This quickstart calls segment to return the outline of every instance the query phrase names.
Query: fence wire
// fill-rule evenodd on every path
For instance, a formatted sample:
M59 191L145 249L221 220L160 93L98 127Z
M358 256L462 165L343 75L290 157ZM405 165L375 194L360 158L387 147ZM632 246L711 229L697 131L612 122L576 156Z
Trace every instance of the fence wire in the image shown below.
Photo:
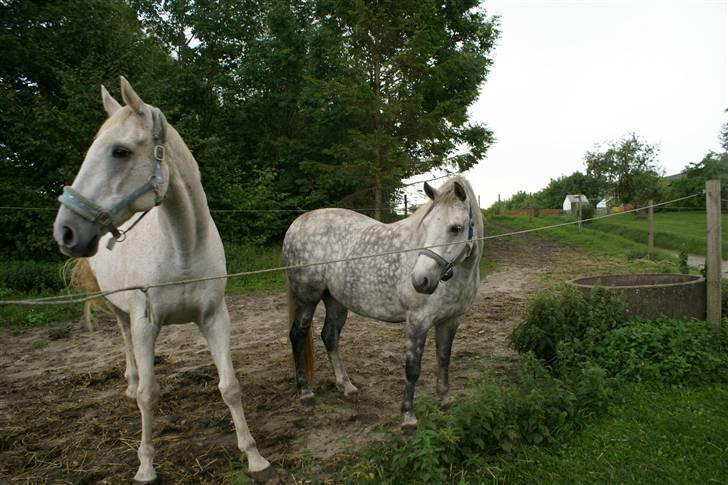
M671 200L625 211L598 216L586 219L572 221L534 228L475 238L470 241L462 241L451 243L445 243L399 250L388 251L345 258L247 271L207 277L181 280L143 285L137 285L111 290L72 295L64 294L47 297L16 300L0 300L0 305L60 305L82 303L95 299L129 291L142 291L148 298L148 289L158 288L224 279L236 278L274 272L292 270L325 265L342 263L406 253L454 245L466 244L472 241L484 241L536 232L614 217L655 207L659 207L700 196L703 194L697 193Z

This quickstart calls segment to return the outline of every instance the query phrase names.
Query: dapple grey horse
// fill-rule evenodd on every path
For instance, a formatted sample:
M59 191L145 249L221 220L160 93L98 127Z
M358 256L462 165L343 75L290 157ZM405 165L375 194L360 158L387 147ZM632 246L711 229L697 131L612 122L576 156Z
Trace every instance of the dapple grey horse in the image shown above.
M321 209L304 214L295 220L287 231L283 245L283 256L286 265L301 265L386 252L397 252L384 256L290 269L288 273L289 289L290 336L296 370L296 381L302 402L311 403L314 395L309 386L312 370L311 323L317 303L323 299L326 315L321 335L334 371L337 386L348 398L358 392L348 377L338 351L339 337L349 309L358 314L389 322L405 322L406 339L405 368L406 383L402 405L404 431L416 429L417 421L413 408L414 389L420 373L421 359L428 329L435 327L438 367L437 392L445 404L448 400L448 369L453 339L464 314L473 302L480 282L479 263L483 248L483 222L474 192L465 178L457 176L447 180L437 191L425 182L424 189L430 200L409 217L391 224L384 224L356 212L340 209ZM430 247L416 251L404 250Z
M82 258L79 263L92 272L100 290L113 290L127 287L224 275L226 268L223 245L209 211L197 163L182 139L158 109L144 103L122 76L121 93L126 106L122 106L101 86L103 105L109 117L98 132L72 185L59 198L62 204L54 224L54 236L63 254ZM230 322L224 298L225 279L215 279L181 285L150 288L145 292L133 291L109 295L108 300L117 318L126 348L127 396L137 402L142 418L141 442L138 451L140 465L135 477L136 482L152 482L158 478L153 463L154 449L152 443L153 410L158 400L159 386L154 371L154 347L161 325L195 322L205 338L218 371L220 392L232 415L237 435L238 448L247 454L249 471L254 478L265 480L274 475L269 462L260 455L246 423L241 402L241 389L232 364L229 344ZM142 213L131 223L127 223L135 213Z

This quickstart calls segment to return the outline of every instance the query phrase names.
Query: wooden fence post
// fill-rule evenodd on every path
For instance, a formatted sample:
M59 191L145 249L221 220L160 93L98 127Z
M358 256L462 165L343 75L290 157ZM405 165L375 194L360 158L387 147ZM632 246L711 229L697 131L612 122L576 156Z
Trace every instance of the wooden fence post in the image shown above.
M711 180L706 182L707 244L706 266L707 308L707 321L716 332L721 330L721 285L722 263L721 224L721 193L719 180Z
M404 212L406 218L408 215L408 201L407 194L404 194Z
M579 232L581 232L582 226L582 221L581 223L582 217L582 205L581 201L580 201L577 206L577 212L578 228Z
M654 251L654 221L653 200L649 200L648 215L648 248L647 255L648 259L652 260Z

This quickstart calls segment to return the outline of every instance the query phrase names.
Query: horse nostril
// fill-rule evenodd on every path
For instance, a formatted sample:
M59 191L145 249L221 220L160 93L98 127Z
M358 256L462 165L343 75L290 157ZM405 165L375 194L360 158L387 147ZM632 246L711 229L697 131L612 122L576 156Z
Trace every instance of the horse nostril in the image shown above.
M69 247L73 246L75 239L75 234L72 228L68 226L63 226L62 231L62 241L64 246Z
M427 288L429 283L429 279L427 277L423 277L422 282L422 286L423 288Z

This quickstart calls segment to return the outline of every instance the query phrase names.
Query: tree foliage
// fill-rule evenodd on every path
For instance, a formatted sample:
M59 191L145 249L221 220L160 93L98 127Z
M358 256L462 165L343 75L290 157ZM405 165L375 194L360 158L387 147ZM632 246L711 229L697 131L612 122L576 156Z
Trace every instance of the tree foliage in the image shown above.
M0 36L3 46L0 62L0 205L52 206L63 185L70 183L94 134L105 117L99 102L99 85L103 83L115 94L120 73L127 77L146 101L160 107L185 139L199 163L211 209L307 209L332 205L370 207L374 198L380 215L396 195L402 178L447 165L465 170L481 159L493 139L486 126L470 123L467 111L486 76L498 31L496 18L487 16L475 0L346 2L336 0L294 1L272 0L60 0L56 2L11 0L0 3ZM15 257L31 249L35 256L55 253L50 232L53 211L38 213L1 212L0 217L6 229L0 239L0 253ZM225 240L268 240L280 238L296 212L269 212L214 214Z
M661 189L660 178L662 170L657 161L658 148L641 141L634 133L615 142L609 143L606 149L586 152L585 161L588 175L604 180L617 201L639 205L650 199L658 199Z

